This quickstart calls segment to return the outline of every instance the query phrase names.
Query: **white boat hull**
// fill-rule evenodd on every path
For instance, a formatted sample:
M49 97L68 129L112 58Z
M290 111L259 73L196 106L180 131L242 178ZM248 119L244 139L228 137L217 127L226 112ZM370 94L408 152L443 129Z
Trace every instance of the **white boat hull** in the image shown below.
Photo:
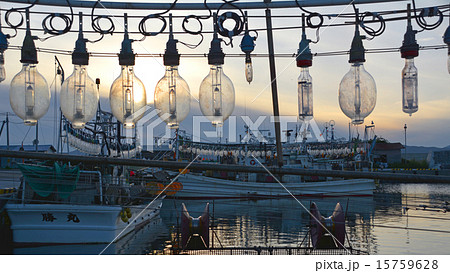
M128 222L123 222L120 215L122 206L80 205L52 204L7 204L5 207L11 220L11 229L13 232L13 242L21 244L31 244L35 243L46 244L64 244L87 243L110 243L115 239L117 240L124 236L128 233L144 225L159 214L162 203L162 199L157 199L146 208L143 206L130 207L132 215Z
M276 182L248 182L228 180L208 177L190 174L183 174L178 177L177 181L182 183L183 188L175 194L177 197L186 198L201 198L205 199L228 198L244 198L249 197L262 198L287 197L292 195L297 196L368 196L372 195L375 188L375 183L373 179L361 179L339 180L319 182L285 182L281 184Z

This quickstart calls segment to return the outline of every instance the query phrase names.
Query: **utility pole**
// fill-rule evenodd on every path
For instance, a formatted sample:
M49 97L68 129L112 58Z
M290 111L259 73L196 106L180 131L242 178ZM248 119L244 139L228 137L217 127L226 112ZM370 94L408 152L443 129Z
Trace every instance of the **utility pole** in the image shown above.
M404 144L404 148L405 160L406 162L407 147L407 124L405 124L404 127L404 139L405 137Z
M35 130L36 134L34 143L35 145L35 151L38 152L38 142L39 144L38 135L38 124L39 124L37 121Z
M6 122L7 138L7 150L11 149L10 148L9 130L9 114L7 111L6 116Z
M268 48L269 58L269 62L272 94L273 112L275 120L274 124L275 126L275 131L277 152L277 156L278 166L281 167L283 166L283 156L281 138L280 119L279 110L277 89L276 72L274 50L274 46L273 37L271 16L271 12L269 8L265 10L267 33ZM267 4L271 3L271 0L263 0Z

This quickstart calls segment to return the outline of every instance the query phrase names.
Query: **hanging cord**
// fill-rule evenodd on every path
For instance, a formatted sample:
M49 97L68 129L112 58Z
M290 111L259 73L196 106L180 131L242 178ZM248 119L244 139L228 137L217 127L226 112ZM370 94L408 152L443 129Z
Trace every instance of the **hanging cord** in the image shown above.
M217 21L217 31L221 36L229 38L229 42L224 42L226 46L230 45L233 47L232 41L234 36L238 35L244 30L245 20L241 19L246 17L242 9L235 5L234 2L239 0L230 0L232 1L225 0L221 0L224 2L216 11L218 15L221 9L227 6L230 6L238 9L241 14L241 16L234 12L226 12L218 16ZM234 29L230 30L224 27L224 22L229 19L233 20L235 23Z
M355 12L355 16L358 17L359 26L372 38L367 38L367 40L371 40L380 35L383 34L386 28L386 23L384 19L379 13L373 12L366 12L361 15L357 12L356 6L353 2L352 5ZM372 21L378 21L380 25L378 29L375 29L365 25L364 21L368 16L372 16Z
M72 5L71 5L69 0L66 0L67 3L70 9L70 17L64 14L60 13L52 13L45 17L42 22L42 27L44 30L44 34L49 33L47 34L53 35L52 36L45 38L40 39L40 41L44 41L50 38L54 37L68 33L71 29L73 22L73 10ZM57 28L53 25L53 21L55 18L59 18L64 22L65 26L62 30Z
M415 0L412 0L413 8L414 12L414 16L417 23L422 29L419 32L426 30L431 30L435 29L440 26L443 21L444 16L441 10L437 7L422 8L420 13L421 14L417 15L417 11L415 3ZM430 24L426 22L425 17L434 17L438 15L438 19L434 24Z
M170 6L167 10L159 13L150 14L144 17L139 23L138 27L139 31L144 37L139 41L143 41L146 37L151 36L156 36L164 31L167 25L166 19L162 16L164 14L172 10L173 8L176 4L178 0L175 0ZM159 19L163 24L160 30L156 32L150 32L146 30L146 21L150 19Z
M370 36L373 38L368 38L368 40L370 40L374 38L383 34L386 28L386 24L384 18L379 14L371 12L365 12L360 18L360 25L363 30ZM380 25L378 29L375 29L365 25L364 20L369 16L371 16L373 21L378 21Z
M315 12L311 12L303 8L298 1L299 0L295 0L297 6L304 12L308 14L307 19L306 17L306 22L309 28L319 28L323 25L324 21L324 20L323 16L319 13ZM318 24L313 24L312 20L315 16L316 17L320 20Z
M198 47L203 41L204 37L202 33L203 27L201 20L206 20L212 17L212 11L207 4L207 0L204 0L204 5L207 10L208 10L209 14L205 16L189 15L184 17L183 21L182 22L182 27L183 31L191 35L200 35L201 38L199 43L195 45L184 43L186 42L179 41L179 43L183 44L189 48L194 49ZM189 30L186 25L187 24L188 24L190 19L196 20L199 25L198 29L197 31Z
M5 14L5 21L8 26L12 29L13 29L15 33L14 35L10 35L10 38L12 38L16 37L18 33L17 29L23 25L24 21L24 19L22 13L21 14L20 10L26 10L32 8L40 0L36 0L28 6L27 7L17 8L12 8L8 10ZM14 13L18 13L20 15L20 19L19 23L15 24L12 24L10 21L9 16Z
M112 19L107 15L102 15L94 16L94 12L97 6L100 2L102 0L98 0L94 5L91 11L91 26L93 30L101 35L99 39L93 41L87 40L87 41L91 43L95 43L103 39L105 34L110 34L111 36L114 32L115 28L115 26ZM110 25L109 28L102 29L100 25L100 20L103 20L101 19L108 21Z

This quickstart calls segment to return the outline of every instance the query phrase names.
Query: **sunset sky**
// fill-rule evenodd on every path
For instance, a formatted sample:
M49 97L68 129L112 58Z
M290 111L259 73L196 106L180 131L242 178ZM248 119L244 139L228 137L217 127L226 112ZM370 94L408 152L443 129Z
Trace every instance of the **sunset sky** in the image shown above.
M365 121L368 125L373 121L376 127L376 134L393 142L404 141L404 124L408 124L408 145L414 145L443 147L449 145L450 125L450 76L447 70L447 49L422 51L415 61L419 74L419 111L411 116L401 112L401 71L405 63L399 53L367 54L365 68L375 79L377 86L377 103L375 109ZM340 110L338 100L338 89L340 81L349 69L348 56L315 57L310 72L313 78L314 98L314 116L321 129L324 122L335 119L338 137L347 137L349 119ZM236 94L236 106L233 116L249 115L254 120L261 114L272 115L270 80L267 58L253 58L254 80L249 86L244 77L244 58L226 58L224 70L234 83ZM297 115L297 79L299 72L294 58L281 58L276 59L280 115ZM189 85L193 96L191 103L191 115L181 124L181 128L189 131L192 125L192 115L200 114L197 100L200 83L210 70L206 58L182 58L179 71ZM109 110L108 96L111 84L121 71L117 57L90 58L88 72L92 79L101 78L102 82L100 90L102 108ZM320 43L310 45L313 52L349 50L355 27L344 27L320 28ZM148 101L152 107L155 86L164 73L162 57L136 58L136 74L146 85ZM406 27L406 21L388 22L384 34L364 43L365 49L400 47ZM20 51L9 49L5 54L7 79L0 84L0 112L13 112L9 104L9 84L14 75L20 71ZM301 35L301 29L274 31L276 53L296 53ZM135 53L146 53L163 54L168 35L162 34L133 44ZM30 144L34 138L34 130L22 125L17 117L12 117L11 144ZM77 33L71 33L60 37L55 37L43 42L36 41L36 47L73 51ZM115 34L88 46L89 52L119 53L122 34ZM449 24L448 17L438 29L417 33L417 40L420 45L443 45L442 37ZM41 123L41 144L54 144L55 109L53 103ZM39 53L39 70L51 85L54 77L54 54ZM396 1L389 3L358 5L361 11L380 11L405 8L410 1ZM179 53L207 53L212 35L206 33L203 43L194 50L178 44ZM324 13L349 13L353 11L351 6L308 8L313 11ZM267 53L266 31L259 31L254 53ZM300 18L273 18L274 27L300 25ZM434 6L448 4L448 0L416 0L417 7ZM70 55L59 55L67 77L73 72ZM239 46L242 37L234 37L233 48L223 45L225 53L241 54ZM273 15L300 15L301 11L297 8L273 10ZM251 29L265 27L265 18L251 18L248 25ZM69 8L59 8L36 6L33 11L69 12ZM176 33L176 38L184 42L196 43L199 37ZM18 36L9 40L11 46L21 46L24 32L20 30ZM42 15L34 15L32 27L41 29ZM107 11L99 7L95 14L123 14L117 10ZM129 19L130 31L137 31L138 19ZM128 11L129 15L148 15L151 11ZM23 6L9 3L0 3L2 9ZM181 31L181 18L174 20L175 31ZM265 10L248 10L249 15L263 15ZM200 14L198 12L173 11L174 15ZM117 31L123 31L122 22L120 18L115 22ZM307 33L310 39L315 40L315 31L308 29ZM266 121L261 128L273 130L273 125ZM203 21L204 30L211 31L211 23ZM91 30L90 21L86 16L85 20L85 30ZM86 38L96 40L100 35L87 33ZM87 14L91 10L74 8L77 15L80 10ZM43 31L34 31L33 34L43 38ZM130 36L138 41L143 35L136 34ZM2 134L0 144L6 144L6 138ZM3 33L13 34L12 30L4 28ZM2 27L6 25L2 11ZM158 28L160 23L154 22L154 29ZM364 129L360 125L359 131L362 136ZM180 0L179 2L192 2L195 0ZM413 22L413 28L418 29L417 23ZM295 129L295 122L288 126ZM79 25L75 19L74 29ZM343 18L335 22L345 22Z

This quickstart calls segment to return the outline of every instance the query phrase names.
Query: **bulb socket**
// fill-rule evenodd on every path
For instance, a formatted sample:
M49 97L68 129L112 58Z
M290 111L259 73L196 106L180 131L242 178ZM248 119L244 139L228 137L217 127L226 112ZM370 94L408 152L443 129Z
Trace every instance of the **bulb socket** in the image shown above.
M446 43L450 48L450 26L448 27L447 27L446 31L443 37L444 43Z
M302 35L301 43L300 41L299 46L298 53L296 59L297 63L297 67L308 67L312 66L312 61L313 57L309 46L311 40L307 39L306 35L304 32Z
M409 24L406 32L404 35L404 39L402 45L400 49L402 59L403 58L413 58L418 56L419 54L419 46L417 42L415 37L416 33L417 32L413 30L411 25Z
M163 57L163 61L165 66L178 66L180 63L180 55L178 52L177 48L177 44L178 40L174 39L171 36L166 44L166 48L165 53Z
M365 62L365 49L363 45L362 38L363 40L364 36L361 36L359 30L359 23L357 23L356 26L355 30L355 34L353 38L351 46L350 53L349 63L364 62Z
M208 64L211 65L223 65L224 63L224 59L225 55L221 47L221 42L222 40L220 38L214 37L211 43L211 46L208 55Z
M4 52L8 47L7 35L3 34L0 28L0 52Z
M135 64L135 55L132 49L132 43L133 41L127 37L126 36L122 42L121 50L119 54L119 64L122 66L134 66Z
M76 42L75 47L75 48L72 54L72 64L77 65L88 65L89 63L89 55L87 51L86 42L86 41L81 35Z
M89 55L87 51L86 42L87 41L83 36L83 19L81 11L79 14L79 31L78 38L75 44L75 48L72 54L72 64L77 65L88 65L89 61Z
M251 37L248 32L246 32L242 39L240 46L242 51L247 54L251 53L254 49L255 47L255 43L256 37Z
M119 64L122 66L134 66L135 64L135 55L132 48L132 44L133 40L129 38L128 31L128 16L126 12L124 15L124 38L121 44L121 50L119 54Z
M34 37L30 34L32 33L28 31L27 32L24 39L23 44L21 51L21 58L20 62L23 63L33 64L37 64L38 62L37 56L37 52L34 41Z

